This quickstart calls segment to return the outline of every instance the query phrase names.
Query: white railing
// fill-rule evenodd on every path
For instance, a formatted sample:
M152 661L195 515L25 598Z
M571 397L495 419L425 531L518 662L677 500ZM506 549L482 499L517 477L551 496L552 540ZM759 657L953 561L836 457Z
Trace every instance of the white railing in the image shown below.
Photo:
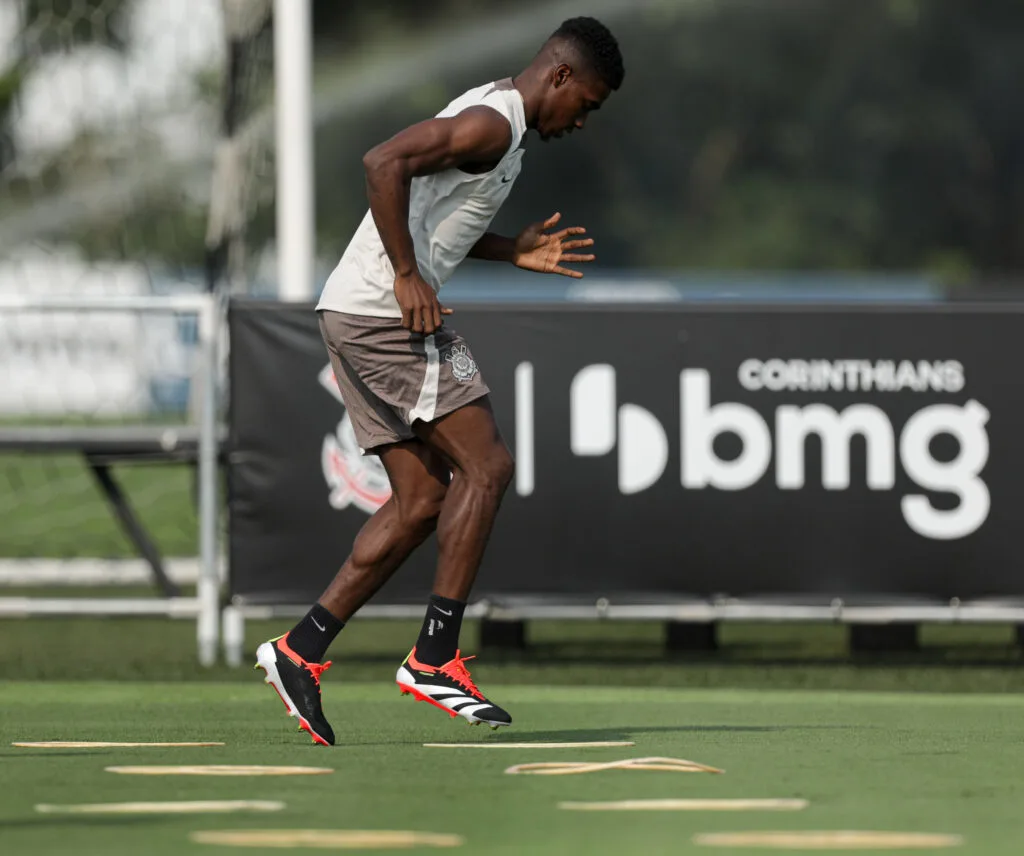
M219 512L217 490L218 444L218 338L222 327L220 301L212 295L136 296L89 297L0 294L0 314L64 312L133 312L191 314L197 318L198 367L195 377L200 387L197 399L198 463L198 569L195 597L135 598L66 598L0 597L0 617L56 616L69 615L170 616L196 619L198 656L201 665L213 665L218 657L220 581L218 564ZM44 433L35 442L46 443Z

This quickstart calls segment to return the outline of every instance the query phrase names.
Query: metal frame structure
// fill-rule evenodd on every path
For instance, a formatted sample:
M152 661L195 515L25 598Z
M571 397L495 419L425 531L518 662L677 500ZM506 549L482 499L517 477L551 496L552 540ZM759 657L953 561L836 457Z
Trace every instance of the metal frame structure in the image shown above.
M199 566L196 596L135 599L89 598L0 598L0 617L89 615L98 616L164 616L196 619L199 662L205 666L214 665L218 656L220 583L218 568L219 513L217 491L218 442L218 347L222 313L219 298L214 295L194 295L86 298L71 296L38 297L25 295L0 295L0 312L101 311L157 312L193 314L198 318L199 377L200 387L197 442L199 541L197 547ZM31 440L36 446L47 441L44 434ZM69 439L62 434L52 439L66 445Z
M32 453L80 452L123 531L146 563L166 597L180 596L180 588L167 574L163 557L133 508L113 469L114 464L152 462L157 463L176 462L197 464L199 449L199 430L193 426L173 426L142 425L138 426L66 427L26 427L0 428L0 451L9 450Z
M557 598L515 596L510 598L480 599L466 608L465 618L508 623L538 620L578 621L611 620L712 624L727 621L742 621L863 625L885 625L923 623L952 624L1024 624L1024 599L1003 599L964 601L955 598L947 602L919 602L867 604L835 598L826 603L796 603L794 598L773 602L751 599L668 599L663 604L652 601L616 602L602 597L590 602L579 600L559 602ZM245 620L291 619L303 616L308 607L246 604L236 601L224 609L222 619L225 661L230 665L240 665L243 657ZM360 609L358 616L369 619L421 619L424 608L422 604L369 604Z

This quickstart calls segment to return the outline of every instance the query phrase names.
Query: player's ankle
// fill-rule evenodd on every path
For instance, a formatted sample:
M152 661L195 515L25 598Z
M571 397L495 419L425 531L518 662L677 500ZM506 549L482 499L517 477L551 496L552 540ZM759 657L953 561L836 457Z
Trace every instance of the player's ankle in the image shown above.
M289 647L305 661L319 663L323 658L328 648L345 624L320 604L315 604L287 635L286 640Z
M464 602L432 594L428 604L424 620L416 646L416 659L424 664L436 667L441 666L453 659L457 650L463 615L466 606Z

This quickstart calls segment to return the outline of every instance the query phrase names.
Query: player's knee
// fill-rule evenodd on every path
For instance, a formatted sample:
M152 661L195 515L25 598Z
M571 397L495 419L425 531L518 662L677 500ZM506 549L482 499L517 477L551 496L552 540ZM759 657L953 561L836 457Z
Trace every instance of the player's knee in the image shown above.
M497 447L493 453L467 471L467 475L473 483L486 492L500 496L505 492L514 477L515 467L514 460L506 448L502 445Z
M437 520L440 515L446 491L437 491L413 496L400 503L399 510L401 520L405 527L420 532L429 532L436 528Z

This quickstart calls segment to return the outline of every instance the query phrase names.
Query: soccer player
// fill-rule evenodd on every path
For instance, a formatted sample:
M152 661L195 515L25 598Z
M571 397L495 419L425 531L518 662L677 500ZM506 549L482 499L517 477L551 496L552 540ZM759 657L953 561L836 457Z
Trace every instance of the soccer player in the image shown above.
M420 636L396 674L400 690L474 724L510 725L511 716L477 689L458 647L462 616L502 497L512 478L514 464L493 417L487 387L465 341L443 321L450 311L439 302L438 291L465 256L510 263L527 270L578 277L583 274L563 265L591 261L593 254L576 252L594 244L579 227L556 229L560 213L527 227L514 239L486 232L521 170L523 137L532 129L545 141L584 128L588 118L622 84L624 69L617 41L605 26L589 16L565 20L521 75L475 88L455 99L435 118L413 125L370 150L363 158L370 208L326 284L317 308L321 330L356 439L365 453L379 455L390 481L393 496L363 525L344 564L318 602L290 632L257 648L257 665L316 744L334 745L335 736L321 709L319 676L331 663L320 664L328 648L350 617L382 586L430 532L437 530L437 571Z

